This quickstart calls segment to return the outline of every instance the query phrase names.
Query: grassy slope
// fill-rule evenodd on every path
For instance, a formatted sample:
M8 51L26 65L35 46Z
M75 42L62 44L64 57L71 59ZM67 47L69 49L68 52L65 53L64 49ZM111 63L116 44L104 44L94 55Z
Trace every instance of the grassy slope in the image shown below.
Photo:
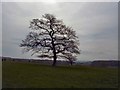
M46 87L47 88L53 88L51 87L58 88L94 88L94 87L99 88L105 88L110 87L108 88L117 87L118 73L117 69L113 68L97 68L81 66L63 66L55 67L43 65L29 63L25 63L11 62L5 61L7 62L3 62L3 88L7 87L20 88L20 87L23 88L42 88Z
M0 60L0 90L2 87L2 60Z

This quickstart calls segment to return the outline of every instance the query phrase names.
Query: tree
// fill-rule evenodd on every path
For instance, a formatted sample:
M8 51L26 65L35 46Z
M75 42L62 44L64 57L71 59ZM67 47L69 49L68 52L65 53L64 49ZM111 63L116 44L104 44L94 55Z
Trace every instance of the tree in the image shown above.
M32 51L32 55L37 54L37 57L42 58L53 58L53 64L51 65L55 66L57 58L63 58L69 60L72 66L72 62L76 60L77 53L78 54L80 54L79 48L78 37L77 37L75 32L72 28L65 25L64 24L62 21L63 20L58 20L54 15L50 14L44 14L41 19L33 19L30 23L30 27L29 27L31 30L24 41L23 39L22 42L20 45L20 47L24 47L25 52Z

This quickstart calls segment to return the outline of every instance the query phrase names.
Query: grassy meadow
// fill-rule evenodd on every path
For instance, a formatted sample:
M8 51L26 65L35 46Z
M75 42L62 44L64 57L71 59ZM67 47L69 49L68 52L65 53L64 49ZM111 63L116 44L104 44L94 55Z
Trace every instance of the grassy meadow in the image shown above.
M3 88L114 88L118 87L118 69L116 68L102 68L83 66L58 66L54 67L46 65L34 64L35 63L19 62L6 61L2 62L2 79L3 79L2 83Z

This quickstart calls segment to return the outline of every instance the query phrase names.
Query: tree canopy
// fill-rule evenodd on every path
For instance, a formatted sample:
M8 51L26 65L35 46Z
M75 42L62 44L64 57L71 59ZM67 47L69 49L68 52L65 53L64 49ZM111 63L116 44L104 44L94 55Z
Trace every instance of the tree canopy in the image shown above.
M62 20L57 19L54 15L50 14L46 14L42 15L42 18L38 19L32 19L32 20L29 27L31 30L27 36L26 36L25 40L22 40L22 44L21 42L20 47L23 47L26 52L31 51L32 51L32 55L36 54L38 58L53 58L53 66L57 65L56 64L56 60L59 58L64 58L66 60L70 61L71 65L72 63L72 62L76 60L77 53L78 54L80 54L79 45L79 41L77 36L76 35L75 31L70 27L65 25Z

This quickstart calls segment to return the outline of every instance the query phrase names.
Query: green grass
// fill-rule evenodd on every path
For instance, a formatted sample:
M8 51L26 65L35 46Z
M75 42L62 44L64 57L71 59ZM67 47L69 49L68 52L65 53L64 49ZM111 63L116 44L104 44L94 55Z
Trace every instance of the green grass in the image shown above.
M0 59L0 90L2 87L2 61Z
M3 82L3 88L116 88L118 85L118 72L117 68L100 68L81 66L59 66L55 67L44 65L35 64L31 63L27 63L13 62L6 61L2 63L3 67L3 72L2 76Z

